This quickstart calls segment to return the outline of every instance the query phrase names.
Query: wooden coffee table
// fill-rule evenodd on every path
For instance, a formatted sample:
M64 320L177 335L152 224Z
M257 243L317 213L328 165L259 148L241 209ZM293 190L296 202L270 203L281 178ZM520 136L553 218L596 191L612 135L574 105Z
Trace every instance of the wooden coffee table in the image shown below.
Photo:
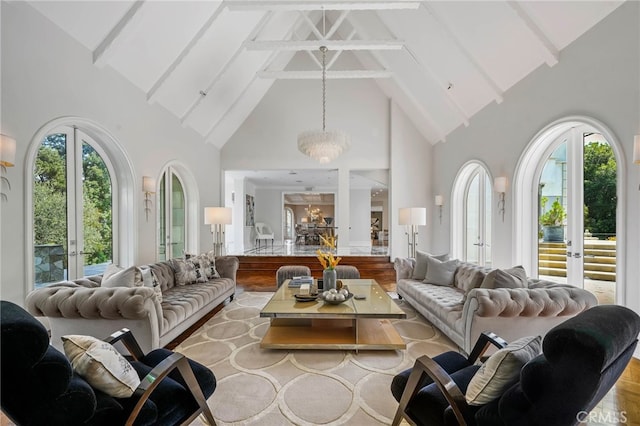
M393 350L406 348L405 342L395 329L390 319L406 318L406 314L387 294L375 280L363 279L343 280L343 282L354 295L365 295L364 301L352 298L339 305L331 305L321 300L310 302L298 302L294 296L300 289L288 287L288 280L284 282L260 313L261 317L271 318L270 326L261 342L261 348L284 349L375 350Z

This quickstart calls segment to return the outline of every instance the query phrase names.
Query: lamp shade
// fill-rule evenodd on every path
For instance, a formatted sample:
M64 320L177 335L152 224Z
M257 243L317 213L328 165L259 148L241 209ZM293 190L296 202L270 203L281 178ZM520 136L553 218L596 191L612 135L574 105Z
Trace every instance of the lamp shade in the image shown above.
M504 193L506 192L507 184L507 178L503 176L501 177L496 177L494 180L494 190L499 193Z
M151 177L147 176L143 176L143 192L146 193L155 193L156 191L156 180Z
M0 134L0 165L7 167L12 167L14 166L16 151L16 141L12 138L3 134Z
M640 164L640 135L635 135L634 140L633 161L636 164Z
M426 225L426 208L422 207L413 207L409 208L399 208L399 225Z
M223 224L227 225L232 223L232 209L225 207L206 207L204 210L205 224Z
M443 206L444 202L443 196L441 195L436 195L435 198L435 205L438 206Z

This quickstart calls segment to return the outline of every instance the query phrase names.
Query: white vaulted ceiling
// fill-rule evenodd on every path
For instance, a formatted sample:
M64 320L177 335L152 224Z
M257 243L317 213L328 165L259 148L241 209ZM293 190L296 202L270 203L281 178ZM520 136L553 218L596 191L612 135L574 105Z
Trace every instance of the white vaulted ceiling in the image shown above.
M222 147L257 105L276 79L301 78L320 79L320 67L316 52L321 43L329 46L327 78L374 78L383 92L397 102L431 144L441 141L458 126L468 125L471 117L490 102L501 102L505 91L540 66L553 66L562 60L562 50L620 5L622 1L362 1L303 1L281 0L173 1L139 0L135 1L31 1L31 5L89 49L96 67L110 66L145 92L149 103L159 103L209 142ZM327 18L323 27L323 6Z

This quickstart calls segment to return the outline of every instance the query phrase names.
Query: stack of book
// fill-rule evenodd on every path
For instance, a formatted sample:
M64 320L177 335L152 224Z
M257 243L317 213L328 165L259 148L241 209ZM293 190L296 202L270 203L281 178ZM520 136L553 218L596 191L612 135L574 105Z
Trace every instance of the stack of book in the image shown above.
M309 286L313 286L313 277L311 276L301 276L297 277L293 277L290 281L288 286L291 287L299 288L302 284L309 284Z

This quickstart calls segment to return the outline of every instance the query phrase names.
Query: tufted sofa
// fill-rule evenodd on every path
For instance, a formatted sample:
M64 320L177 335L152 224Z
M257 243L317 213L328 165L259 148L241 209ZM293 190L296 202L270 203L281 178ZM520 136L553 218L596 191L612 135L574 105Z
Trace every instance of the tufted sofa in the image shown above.
M433 285L411 278L416 261L412 258L396 258L394 262L398 294L461 348L468 355L482 331L491 331L508 341L531 335L545 335L547 331L566 320L591 307L597 305L597 300L593 294L588 291L574 286L528 278L528 288L478 288L484 276L492 270L460 261L455 271L453 286Z
M69 334L82 334L102 338L117 330L125 327L131 329L144 352L166 345L194 324L218 305L228 298L233 299L236 288L236 274L239 264L238 258L230 256L223 256L215 258L215 265L220 277L211 279L206 282L183 285L177 285L174 269L170 260L149 265L155 276L162 293L162 302L157 296L154 288L141 286L133 287L101 287L102 275L93 276L71 281L64 281L33 291L26 296L25 308L34 316L48 317L51 328L51 344L58 349L62 349L61 336Z

